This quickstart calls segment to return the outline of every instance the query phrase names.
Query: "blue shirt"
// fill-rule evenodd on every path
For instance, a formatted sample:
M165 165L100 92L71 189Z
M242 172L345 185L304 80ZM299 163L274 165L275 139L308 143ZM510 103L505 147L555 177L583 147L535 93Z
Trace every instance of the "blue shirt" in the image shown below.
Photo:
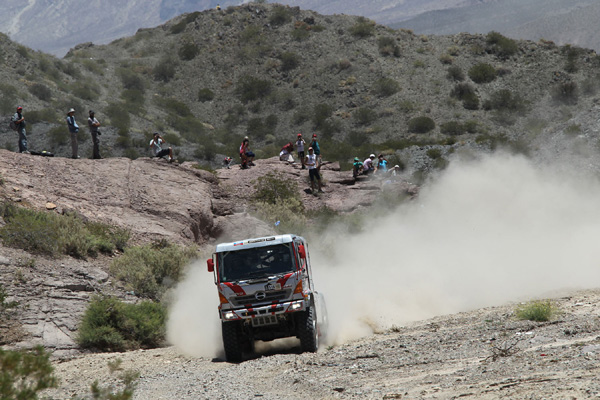
M69 130L69 132L73 132L77 133L79 129L79 127L77 124L74 116L67 116L67 118L66 118Z

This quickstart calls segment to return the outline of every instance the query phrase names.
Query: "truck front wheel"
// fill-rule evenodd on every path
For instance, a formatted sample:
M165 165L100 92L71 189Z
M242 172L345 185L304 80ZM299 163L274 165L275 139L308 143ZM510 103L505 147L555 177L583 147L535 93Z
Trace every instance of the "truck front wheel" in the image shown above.
M310 307L305 311L297 313L297 337L300 339L302 352L316 352L318 348L318 340L317 319L314 307Z
M222 322L222 336L226 360L230 362L242 362L242 354L243 348L241 326L238 320L231 322Z

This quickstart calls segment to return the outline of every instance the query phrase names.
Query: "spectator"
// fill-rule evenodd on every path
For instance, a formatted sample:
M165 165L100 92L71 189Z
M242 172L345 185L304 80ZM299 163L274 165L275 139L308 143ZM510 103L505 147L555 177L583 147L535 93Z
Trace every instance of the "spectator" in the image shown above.
M288 142L285 146L283 146L281 151L279 155L281 161L294 162L293 158L291 155L294 149L294 146L292 142Z
M400 175L401 169L399 165L395 165L392 169L388 171L390 175L394 177Z
M318 167L319 167L316 155L315 155L312 147L308 147L308 154L305 158L305 165L308 166L310 182L311 184L311 193L315 194L314 188L315 184L315 179L318 184L318 192L323 193L322 189L321 178Z
M77 134L78 136L79 127L74 116L75 112L75 109L71 108L68 112L66 120L68 125L68 129L71 137L72 157L74 159L80 158L78 155L78 141Z
M383 155L384 154L379 154L378 159L377 167L376 171L378 175L383 174L385 174L387 171L387 166L388 162L385 159Z
M251 166L256 166L253 162L255 155L249 148L249 139L246 135L243 140L240 146L239 150L241 161L241 169L245 169Z
M26 134L26 124L25 119L22 113L23 108L20 106L18 106L15 113L11 119L14 124L15 128L19 135L18 140L19 153L31 154L28 150L28 144Z
M155 132L149 144L152 150L154 157L162 158L168 155L168 162L174 162L172 148L170 147L163 149L162 146L165 142L158 132Z
M99 151L99 138L97 137L101 135L99 128L101 124L99 122L95 117L95 114L93 110L90 110L89 113L88 124L92 138L93 148L93 152L92 159L101 159Z
M353 169L353 176L355 179L360 175L361 175L363 167L363 163L361 162L360 161L358 157L356 157L354 158Z
M302 169L306 169L305 162L305 157L304 148L305 142L302 137L302 133L298 133L297 135L297 139L296 144L298 157L301 161L302 167Z
M374 172L375 168L373 161L375 159L375 155L371 154L363 163L363 175L368 175Z
M322 164L322 161L319 143L318 143L316 134L312 134L312 140L309 146L313 148L314 154L317 156L318 166L319 171Z

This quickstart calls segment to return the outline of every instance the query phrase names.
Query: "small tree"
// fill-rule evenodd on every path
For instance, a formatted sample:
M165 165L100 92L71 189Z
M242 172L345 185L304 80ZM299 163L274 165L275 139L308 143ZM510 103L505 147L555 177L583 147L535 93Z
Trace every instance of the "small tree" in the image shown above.
M435 128L435 122L431 118L424 116L420 116L411 119L408 123L408 128L409 132L418 133L425 133L429 132Z
M29 351L13 351L0 349L0 399L31 400L36 400L38 392L45 389L57 387L58 382L56 378L53 374L53 368L49 360L49 355L40 345Z
M469 69L468 75L474 82L479 83L487 83L491 82L497 78L497 72L495 68L489 64L485 63L480 63L475 65Z

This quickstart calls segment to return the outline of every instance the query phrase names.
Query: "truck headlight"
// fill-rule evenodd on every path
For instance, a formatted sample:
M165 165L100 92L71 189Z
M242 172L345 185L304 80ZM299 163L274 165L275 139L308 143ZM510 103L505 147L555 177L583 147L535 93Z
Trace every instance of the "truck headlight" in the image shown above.
M225 320L229 320L236 319L237 317L235 313L233 312L225 312L223 315L223 316Z
M290 307L290 310L294 311L302 308L302 303L300 302L295 302L297 303L293 303Z

